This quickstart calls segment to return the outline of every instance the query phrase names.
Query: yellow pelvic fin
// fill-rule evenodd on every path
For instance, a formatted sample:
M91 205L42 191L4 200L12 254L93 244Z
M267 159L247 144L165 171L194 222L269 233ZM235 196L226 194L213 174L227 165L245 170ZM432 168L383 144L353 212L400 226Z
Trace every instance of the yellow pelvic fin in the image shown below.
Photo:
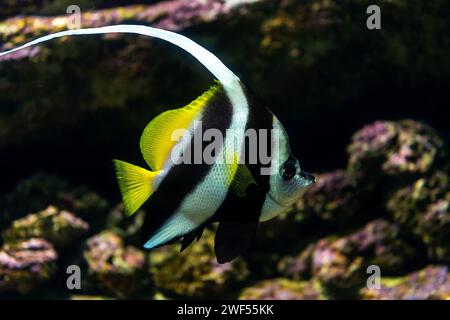
M181 137L183 133L177 130L187 130L195 118L203 108L218 91L222 87L219 83L213 86L194 101L182 108L167 111L158 115L146 126L140 140L140 149L145 160L153 171L160 170L163 166L165 160L175 144ZM172 135L177 132L181 134L176 137Z
M154 191L152 186L154 178L159 174L159 171L153 172L147 170L120 160L113 160L116 171L117 178L123 201L126 215L130 216L135 213L152 194Z
M239 164L237 155L235 153L234 160L234 164L231 165L231 172L235 171L234 176L231 182L230 188L237 196L241 198L246 197L246 191L248 187L252 184L258 185L257 184L253 176L248 168L246 164Z

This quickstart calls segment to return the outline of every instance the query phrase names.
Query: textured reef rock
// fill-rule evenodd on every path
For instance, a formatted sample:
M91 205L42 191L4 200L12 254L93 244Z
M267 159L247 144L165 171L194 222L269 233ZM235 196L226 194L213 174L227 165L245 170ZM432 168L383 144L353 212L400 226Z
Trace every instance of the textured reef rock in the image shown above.
M267 222L261 223L255 245L249 253L247 257L252 270L257 269L263 276L273 276L279 273L278 269L291 268L295 270L305 270L305 264L297 259L292 260L288 253L293 251L298 252L306 247L312 238L316 237L318 233L322 233L327 230L335 230L349 225L349 223L362 220L367 215L362 215L362 198L352 177L341 170L315 176L317 182L306 190L300 199L286 212ZM285 243L291 245L280 248L280 243ZM287 265L279 267L280 263ZM302 272L299 271L295 278Z
M99 287L116 296L122 298L131 297L147 287L149 276L146 272L146 256L144 252L132 246L125 246L122 239L118 234L111 231L105 231L100 234L92 237L88 239L84 255L86 261L88 266L88 274Z
M311 273L312 259L314 253L315 247L315 243L311 243L296 256L285 256L278 260L277 267L277 271L282 275L290 279L297 280L307 279L311 277Z
M419 232L423 241L428 247L429 256L431 259L446 263L450 263L450 193L447 193L446 197L429 206L426 213L421 218L419 222Z
M312 261L311 272L315 278L316 278L328 289L332 290L351 289L360 285L364 280L364 258L351 253L352 248L347 248L348 244L345 240L335 242L323 239L317 243L313 254Z
M414 233L420 233L419 228L419 222L430 205L443 198L448 191L450 191L449 178L447 174L440 171L438 171L429 177L421 178L412 183L412 184L400 189L391 196L387 203L387 208L388 210L396 221L410 230Z
M129 21L138 21L142 24L151 24L156 27L175 31L186 28L190 26L215 20L217 17L225 15L237 7L241 6L247 1L234 1L234 5L230 5L226 1L214 0L175 0L170 1L163 1L154 5L136 5L85 12L81 12L81 27L84 28L120 24ZM33 36L66 30L69 23L73 18L67 15L53 17L31 16L27 17L19 16L6 20L0 24L0 30L7 45L3 45L3 49L22 42L29 36ZM15 56L21 58L26 57L22 54Z
M398 226L385 220L379 219L369 223L363 228L341 237L329 236L309 245L296 256L286 256L278 262L278 272L284 276L296 280L307 279L311 276L318 279L327 289L347 289L361 285L367 277L366 270L369 265L378 265L387 274L397 274L417 258L417 253L412 245L405 240L401 238L401 234Z
M32 206L38 207L47 202L58 203L82 212L85 217L91 212L105 212L101 229L113 228L87 239L84 249L84 260L89 277L85 287L90 295L106 294L121 298L144 297L164 298L169 297L207 298L236 297L243 299L329 299L350 298L381 299L448 299L447 267L431 267L404 277L390 278L402 275L426 261L426 249L430 262L448 263L450 227L448 177L445 171L435 168L417 178L414 172L411 181L390 193L382 207L387 211L383 216L392 220L377 219L360 228L363 209L361 205L363 197L358 189L358 179L354 180L351 172L337 171L319 175L317 184L305 192L300 200L289 210L278 218L263 224L257 243L246 256L224 265L217 264L213 248L213 232L207 229L202 239L180 254L178 245L171 245L146 253L129 244L134 241L142 224L143 212L138 213L131 219L123 219L123 207L119 204L106 214L106 201L82 201L77 199L102 199L84 195L96 193L71 187L62 180L51 176L39 175L20 183L15 192L2 197L2 207L7 212L14 212L17 208L24 210ZM72 257L63 246L80 243L87 231L88 223L67 211L50 206L44 210L16 219L2 234L6 244L0 252L0 292L18 292L24 294L51 280L58 268L58 260L75 261L81 266L82 254L75 250ZM370 264L379 266L382 273L382 290L362 289L367 279L367 268ZM339 225L340 234L331 234L329 225ZM424 248L411 241L410 235L424 243ZM325 235L315 234L307 230L312 227ZM60 250L58 255L53 248L53 244ZM248 279L253 284L245 288Z
M249 274L246 264L241 257L226 264L218 264L214 252L214 233L206 229L201 239L193 244L180 254L178 245L174 245L151 251L150 258L151 269L156 287L163 292L174 295L195 298L204 298L223 297L234 288L245 280Z
M398 122L380 121L366 126L354 134L348 149L349 157L347 171L338 170L318 176L317 183L306 190L300 199L287 214L262 225L262 231L257 248L261 253L261 258L255 254L250 257L251 266L261 264L264 260L267 270L263 274L270 276L278 274L294 279L306 279L310 276L317 277L329 288L339 288L357 286L365 276L365 268L372 263L383 266L383 270L389 273L397 273L407 267L408 262L421 255L420 249L402 238L412 233L427 245L430 258L445 263L448 245L447 219L445 194L449 192L449 180L445 164L445 150L443 140L430 128L413 120L403 120ZM327 234L334 229L347 233L372 217L386 216L391 215L396 224L380 220L370 223L362 231L338 237L332 236L320 241L314 247L307 242L314 241L317 235ZM280 240L291 245L280 251L274 239ZM264 256L268 257L267 250L274 253L265 261ZM366 249L359 244L367 240ZM314 229L315 235L309 231Z
M47 16L65 13L68 7L73 3L68 0L62 0L58 1L52 0L2 0L2 5L0 9L0 17L6 16L24 15ZM112 5L117 6L135 4L133 3L154 2L158 2L153 0L148 1L136 0L116 0L112 1L106 0L77 0L76 4L84 11L96 9L106 8Z
M354 288L362 285L367 277L366 268L371 265L378 265L385 274L397 273L406 267L416 256L415 249L399 237L399 231L397 226L384 220L376 220L369 223L362 229L341 238L331 237L321 239L313 245L308 246L298 257L288 257L279 262L279 270L283 275L292 279L305 279L309 275L318 280L327 290L345 290Z
M74 213L89 222L101 216L107 209L109 205L107 200L85 187L75 187L71 185L66 181L56 176L39 173L19 182L13 191L0 197L0 211L3 213L0 216L0 226L10 221L21 217L31 212L36 212L44 209L51 205L55 206L62 210L66 210Z
M348 148L349 156L348 170L350 174L356 177L358 187L371 192L373 202L379 202L373 206L381 211L387 211L393 219L399 226L404 234L411 235L419 239L428 247L429 257L435 261L447 262L449 241L448 224L449 215L446 206L446 196L450 191L450 187L446 161L446 149L442 140L432 129L427 126L412 120L403 120L397 122L379 121L366 126L354 134L351 143Z
M318 300L325 299L320 290L320 285L316 283L305 281L299 282L281 278L279 279L267 280L259 282L251 286L244 289L241 293L239 297L240 300Z
M56 263L58 256L52 245L44 239L33 238L25 241L4 245L0 252L0 292L9 291L14 291L22 293L27 293L37 286L50 280L56 271Z
M60 211L55 207L51 206L42 211L14 221L10 228L3 232L2 236L5 242L14 242L25 239L32 238L42 238L47 240L58 247L60 247L72 244L81 236L87 232L89 228L88 224L68 211Z
M421 123L411 120L403 120L398 122L380 121L367 125L353 135L351 144L347 148L349 155L348 170L357 177L363 180L362 184L372 187L383 179L385 179L382 185L386 189L386 183L395 181L395 183L411 181L414 177L419 177L432 171L442 165L445 157L444 144L442 140L433 129Z
M355 182L352 177L341 170L317 176L317 182L306 190L302 197L298 202L296 208L304 217L312 216L320 220L320 223L330 225L336 227L341 227L357 219L356 215L361 213L361 197Z
M450 275L447 266L430 266L420 271L416 272L401 278L382 279L380 289L371 289L365 288L361 290L361 296L363 299L382 300L414 300L435 299L446 300L450 299Z

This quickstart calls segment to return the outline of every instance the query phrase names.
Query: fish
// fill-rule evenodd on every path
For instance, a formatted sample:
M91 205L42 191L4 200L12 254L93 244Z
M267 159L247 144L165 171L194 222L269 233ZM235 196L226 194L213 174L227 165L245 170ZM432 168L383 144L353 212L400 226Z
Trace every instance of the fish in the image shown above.
M142 246L149 250L181 241L181 251L200 239L205 228L213 223L218 223L215 236L214 251L219 264L226 263L245 253L253 241L259 224L287 211L307 187L315 182L315 177L301 168L299 161L291 152L288 134L279 120L270 110L261 96L252 90L242 81L212 53L192 40L178 33L142 25L115 25L103 27L67 30L44 36L11 50L0 53L1 56L53 39L68 36L116 33L127 33L143 35L164 40L186 51L199 61L215 77L215 83L205 92L186 106L168 110L158 115L147 124L140 139L140 150L148 168L143 168L118 159L113 161L126 215L131 216L143 206L146 213L140 233ZM210 154L210 161L201 158Z

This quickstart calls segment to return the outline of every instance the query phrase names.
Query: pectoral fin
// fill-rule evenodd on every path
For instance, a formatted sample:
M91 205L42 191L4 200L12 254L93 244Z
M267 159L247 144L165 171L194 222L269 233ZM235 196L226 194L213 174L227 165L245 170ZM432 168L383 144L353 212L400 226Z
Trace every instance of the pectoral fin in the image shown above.
M253 176L248 168L245 164L238 164L237 169L232 182L231 185L231 189L239 198L243 198L246 197L246 191L249 186L253 184L257 185L257 184Z

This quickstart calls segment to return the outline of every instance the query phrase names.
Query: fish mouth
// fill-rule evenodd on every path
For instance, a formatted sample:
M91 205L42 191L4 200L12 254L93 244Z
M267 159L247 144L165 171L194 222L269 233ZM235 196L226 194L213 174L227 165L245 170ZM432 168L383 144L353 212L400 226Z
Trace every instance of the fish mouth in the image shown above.
M316 179L314 175L310 173L305 171L301 171L299 175L301 175L299 176L308 182L307 186L315 183L316 181Z

